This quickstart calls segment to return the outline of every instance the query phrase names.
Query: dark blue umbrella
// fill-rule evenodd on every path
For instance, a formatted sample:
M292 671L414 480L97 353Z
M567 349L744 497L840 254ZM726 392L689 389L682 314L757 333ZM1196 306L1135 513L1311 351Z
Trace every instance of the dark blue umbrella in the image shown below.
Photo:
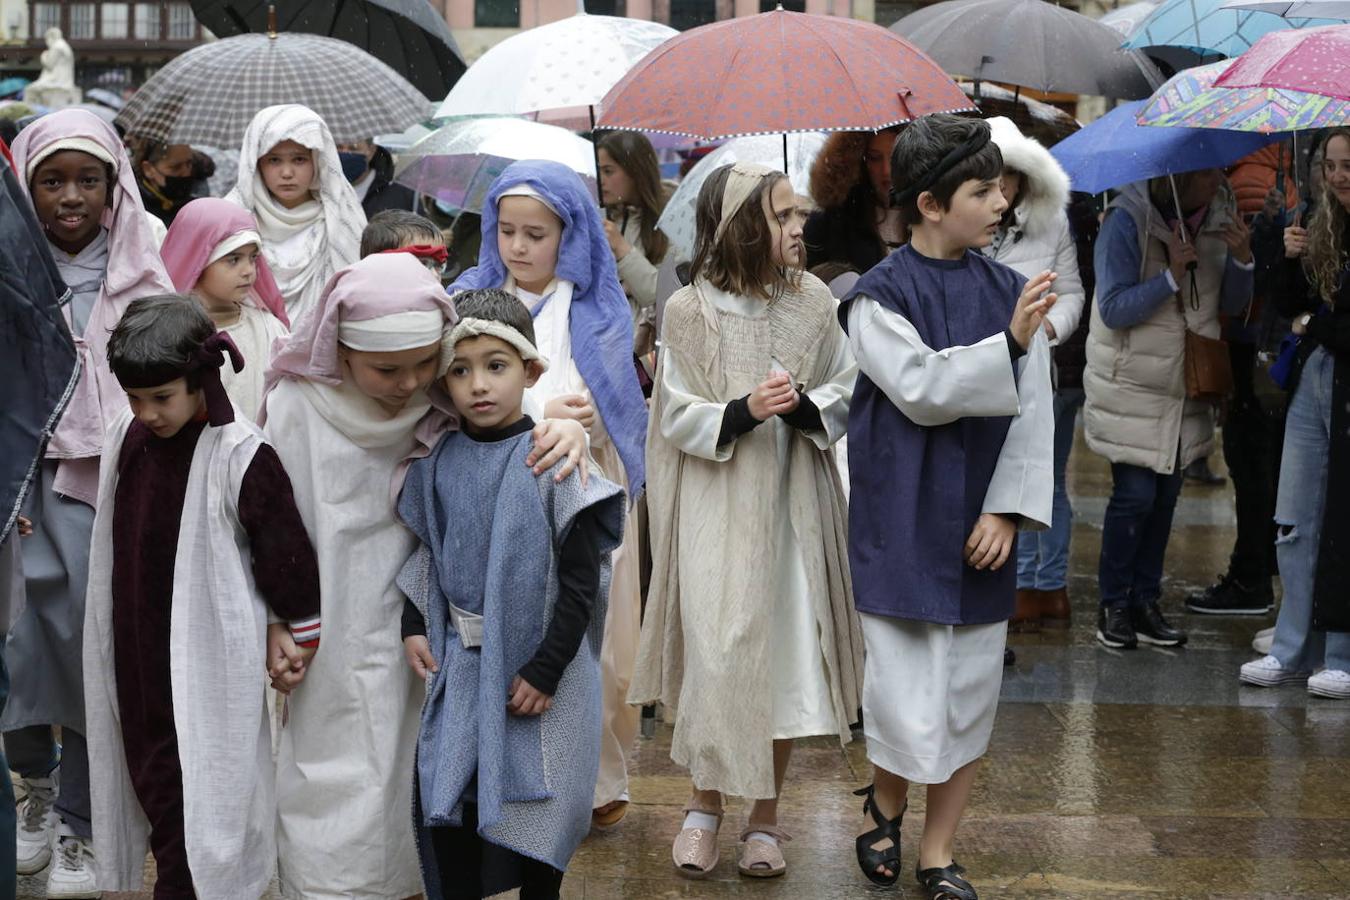
M1074 191L1095 193L1160 176L1226 166L1271 143L1281 140L1282 135L1180 127L1150 127L1138 125L1137 118L1147 101L1135 101L1120 106L1054 146L1050 151L1070 177Z

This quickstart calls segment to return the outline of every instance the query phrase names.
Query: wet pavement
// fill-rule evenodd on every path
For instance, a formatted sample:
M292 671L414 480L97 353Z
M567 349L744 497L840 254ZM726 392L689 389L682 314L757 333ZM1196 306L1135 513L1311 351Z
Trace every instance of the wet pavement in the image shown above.
M1266 689L1238 687L1237 667L1254 656L1248 644L1257 629L1274 623L1274 617L1204 617L1184 613L1183 598L1225 568L1234 533L1230 488L1186 484L1168 553L1165 614L1191 633L1187 648L1110 652L1095 645L1095 575L1101 516L1110 487L1109 467L1082 446L1081 436L1071 464L1070 487L1078 510L1070 578L1075 620L1069 630L1011 637L1018 663L1007 671L992 745L957 842L957 857L984 898L1350 898L1350 703L1309 698L1301 686ZM655 738L639 742L633 761L633 806L627 819L610 833L593 835L577 854L563 888L563 898L755 897L820 899L923 896L911 880L924 807L923 790L914 791L903 831L904 876L898 889L873 888L861 877L853 858L853 838L862 825L860 802L848 792L870 780L863 746L816 739L798 744L781 805L781 824L795 838L786 846L787 876L770 881L743 879L735 871L735 837L745 822L745 805L731 801L721 839L722 861L709 881L686 881L672 871L669 850L689 791L686 775L668 760L670 727L661 725ZM36 879L24 879L20 897L42 897Z

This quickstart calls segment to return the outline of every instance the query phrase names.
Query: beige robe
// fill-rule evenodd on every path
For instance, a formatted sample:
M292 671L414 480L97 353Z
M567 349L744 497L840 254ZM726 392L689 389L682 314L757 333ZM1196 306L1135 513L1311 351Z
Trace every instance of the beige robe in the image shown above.
M774 797L772 749L775 727L771 640L781 608L776 571L790 562L778 558L777 526L787 517L799 549L803 586L798 601L811 604L832 705L831 718L842 745L850 740L849 724L859 708L863 647L847 569L846 511L841 484L829 450L838 428L808 436L779 420L765 423L706 457L682 451L662 432L671 392L663 386L666 365L675 358L684 390L693 390L715 409L752 391L774 368L786 369L822 409L822 419L838 422L840 404L846 409L855 369L835 316L836 303L823 283L807 274L800 290L766 304L758 315L744 315L710 302L701 290L689 286L673 294L664 314L662 349L648 438L648 494L651 513L653 572L630 703L662 702L676 717L671 758L689 769L696 787L753 798Z

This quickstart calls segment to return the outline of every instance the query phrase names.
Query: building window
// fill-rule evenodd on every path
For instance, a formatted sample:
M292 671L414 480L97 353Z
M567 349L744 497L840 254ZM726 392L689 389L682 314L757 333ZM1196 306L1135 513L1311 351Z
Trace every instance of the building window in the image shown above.
M190 40L196 37L196 21L190 5L186 3L168 3L168 26L166 39L179 41Z
M42 38L48 29L61 27L61 6L57 3L36 3L34 7L33 31L32 38Z
M670 26L681 31L710 23L716 20L716 0L670 0Z
M116 39L126 39L128 35L128 29L129 5L124 3L105 3L100 4L100 37L105 40Z
M918 10L929 4L923 0L877 0L874 9L874 20L877 24L888 27L907 15Z
M520 9L518 4L512 0L475 0L474 7L474 21L475 27L501 27L514 28L520 26Z
M623 17L626 13L626 0L584 0L585 11L589 14L615 16Z
M91 40L96 38L96 29L95 4L89 3L75 3L70 5L69 10L70 21L68 37L72 40Z
M134 30L134 35L137 39L148 40L160 39L161 33L161 11L158 4L137 3L135 7Z
M759 6L760 12L771 12L780 5L787 11L798 12L805 13L805 0L760 0Z

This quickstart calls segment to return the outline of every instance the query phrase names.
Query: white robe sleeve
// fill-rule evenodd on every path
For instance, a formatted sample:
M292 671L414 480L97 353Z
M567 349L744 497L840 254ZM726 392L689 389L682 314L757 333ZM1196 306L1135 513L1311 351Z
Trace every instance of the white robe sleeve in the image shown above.
M849 408L857 375L858 366L850 349L847 335L838 327L832 329L834 344L824 370L826 374L821 384L805 392L820 413L823 429L801 433L820 449L827 449L843 437L847 429Z
M1018 392L1006 338L1002 331L973 345L951 347L936 352L925 344L911 322L865 295L857 295L848 312L849 342L859 370L868 376L913 423L927 427L941 426L965 417L1009 416L1018 414Z
M662 410L659 424L662 437L687 454L717 462L731 460L736 441L731 441L719 448L718 441L727 404L708 400L697 393L685 377L682 369L687 363L678 352L668 347L662 350L662 374L655 387L659 391Z
M1026 355L1019 361L1020 371L1017 388L1021 411L1012 419L982 506L982 513L994 513L1020 517L1020 527L1027 530L1042 530L1049 527L1052 516L1054 484L1052 466L1055 426L1050 368L1050 345L1045 331L1038 330Z

